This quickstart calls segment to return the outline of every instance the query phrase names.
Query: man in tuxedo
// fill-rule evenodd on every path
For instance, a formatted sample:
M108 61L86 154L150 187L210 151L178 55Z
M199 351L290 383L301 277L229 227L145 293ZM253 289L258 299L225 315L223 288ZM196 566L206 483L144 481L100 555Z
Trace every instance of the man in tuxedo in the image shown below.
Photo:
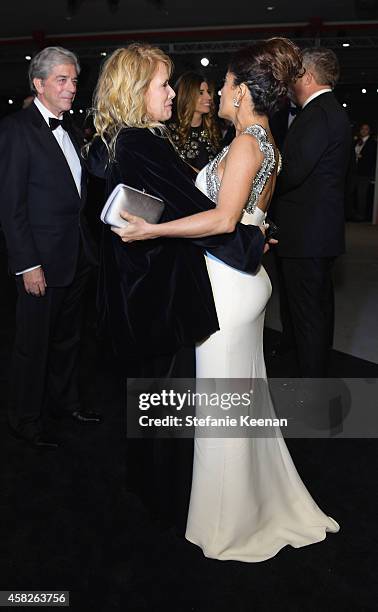
M356 160L354 184L355 206L353 220L359 221L363 221L367 219L368 207L368 195L371 182L375 176L377 152L377 142L372 138L369 124L361 124L359 131L359 135L355 143L354 151Z
M95 261L95 252L83 214L86 197L86 177L80 158L80 148L66 113L70 110L76 93L79 70L78 60L73 53L60 47L49 47L37 54L30 63L29 80L35 99L28 107L4 119L0 128L0 219L6 240L10 271L15 275L18 295L16 318L16 332L11 371L9 406L9 422L12 434L37 448L56 448L59 444L47 437L43 429L44 404L49 400L56 416L66 416L81 423L97 423L101 420L97 414L83 411L80 405L78 390L78 354L80 338L82 299L91 266Z
M332 268L336 257L344 252L344 191L351 149L351 133L347 115L332 93L339 76L338 60L332 51L324 48L304 49L303 56L304 74L292 86L291 97L303 108L288 131L283 152L283 169L278 182L274 206L274 218L280 230L277 250L279 265L281 310L283 329L283 342L286 348L292 347L296 349L301 377L326 377L329 353L333 341L334 311Z

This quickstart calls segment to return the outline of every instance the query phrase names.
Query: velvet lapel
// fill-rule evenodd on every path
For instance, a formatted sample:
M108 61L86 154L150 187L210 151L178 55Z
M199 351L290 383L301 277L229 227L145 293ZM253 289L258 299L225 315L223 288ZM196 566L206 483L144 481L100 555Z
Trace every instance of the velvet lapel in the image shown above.
M36 133L38 137L49 157L57 166L61 171L60 175L64 184L64 188L71 188L74 192L79 201L81 200L71 171L64 154L55 137L41 114L35 104L31 104L27 110L30 114L32 124L37 128ZM76 149L77 145L72 137L71 139ZM80 164L81 162L81 158L79 154ZM59 190L59 185L56 186Z

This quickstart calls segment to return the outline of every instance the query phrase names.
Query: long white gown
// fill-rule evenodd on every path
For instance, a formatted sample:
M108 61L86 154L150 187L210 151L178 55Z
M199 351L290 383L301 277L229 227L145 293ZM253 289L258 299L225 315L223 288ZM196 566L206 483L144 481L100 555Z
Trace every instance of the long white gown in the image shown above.
M195 441L192 486L186 533L186 539L200 547L206 557L222 560L236 560L248 562L263 561L272 557L284 546L290 545L296 548L324 540L327 532L338 532L339 524L320 510L304 485L293 463L283 437L269 438L235 438L197 437ZM263 353L263 327L266 304L271 294L271 283L262 265L255 275L246 274L230 267L206 253L206 263L211 283L220 326L220 330L196 347L197 378L222 378L267 379ZM276 165L274 149L268 140L265 129L255 124L245 131L257 138L265 159L254 184L250 199L241 223L260 225L264 219L264 213L256 207L259 196ZM228 146L198 174L196 186L215 202L220 185L217 170L218 163L227 153ZM268 391L263 412L271 414L273 409Z

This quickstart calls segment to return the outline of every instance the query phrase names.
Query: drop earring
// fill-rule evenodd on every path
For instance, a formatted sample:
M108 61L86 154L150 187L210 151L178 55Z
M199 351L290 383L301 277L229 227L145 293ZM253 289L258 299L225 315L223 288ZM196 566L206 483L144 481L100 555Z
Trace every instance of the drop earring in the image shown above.
M239 101L235 98L234 97L233 102L234 107L240 107L240 101Z

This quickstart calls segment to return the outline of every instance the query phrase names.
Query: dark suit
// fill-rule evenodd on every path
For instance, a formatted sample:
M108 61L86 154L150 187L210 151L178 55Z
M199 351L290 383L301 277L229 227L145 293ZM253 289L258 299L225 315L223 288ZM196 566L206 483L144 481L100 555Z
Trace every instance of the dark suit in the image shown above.
M330 91L320 95L308 103L292 124L287 136L283 153L283 169L278 182L274 206L274 218L280 229L279 242L277 249L281 284L281 299L285 315L283 323L284 337L287 344L293 343L298 353L301 375L309 377L322 377L326 375L329 350L333 336L333 292L331 272L334 259L344 251L344 199L345 183L351 149L351 133L347 115Z
M356 174L360 176L368 177L370 179L374 179L377 154L377 142L370 135L365 142L361 150L356 166Z
M56 410L78 410L77 373L78 346L80 337L80 304L90 266L96 259L83 214L86 197L86 176L83 168L80 197L67 161L55 137L35 104L31 104L29 108L9 116L0 123L0 217L7 245L10 272L16 273L41 264L48 287L44 297L36 297L25 292L22 275L16 277L18 293L16 333L11 376L9 418L11 426L25 437L32 438L40 432L42 409L47 389ZM73 131L68 132L80 159L80 150Z
M377 142L369 135L362 148L356 161L354 181L355 211L356 218L362 220L366 220L368 215L368 197L372 179L374 179L375 175L377 151Z

